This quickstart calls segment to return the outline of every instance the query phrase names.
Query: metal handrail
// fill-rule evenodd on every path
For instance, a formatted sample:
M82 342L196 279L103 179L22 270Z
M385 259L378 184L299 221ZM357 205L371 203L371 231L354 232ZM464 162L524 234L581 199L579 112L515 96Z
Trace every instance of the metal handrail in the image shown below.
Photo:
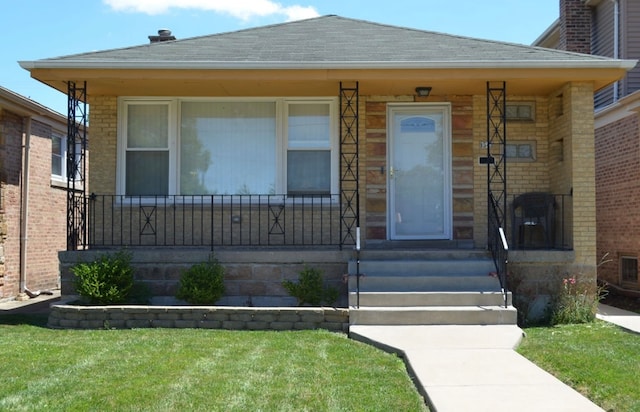
M504 306L508 308L508 288L507 284L508 262L508 256L509 246L505 234L504 229L497 214L495 201L491 195L489 196L490 206L489 227L488 242L496 270L496 273L499 280L503 297Z

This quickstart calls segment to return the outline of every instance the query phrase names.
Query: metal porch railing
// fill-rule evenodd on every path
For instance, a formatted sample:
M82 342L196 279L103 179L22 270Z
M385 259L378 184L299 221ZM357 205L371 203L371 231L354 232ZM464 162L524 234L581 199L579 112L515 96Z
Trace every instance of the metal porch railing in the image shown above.
M336 246L341 247L351 238L341 233L350 229L343 227L339 195L214 195L166 196L145 196L135 197L91 194L87 200L89 215L87 248L109 247L156 246L179 247L183 246L198 247L233 246Z
M573 198L571 194L556 194L544 192L529 192L513 195L510 200L509 207L511 236L509 244L513 250L573 250L573 241L571 235L572 222Z

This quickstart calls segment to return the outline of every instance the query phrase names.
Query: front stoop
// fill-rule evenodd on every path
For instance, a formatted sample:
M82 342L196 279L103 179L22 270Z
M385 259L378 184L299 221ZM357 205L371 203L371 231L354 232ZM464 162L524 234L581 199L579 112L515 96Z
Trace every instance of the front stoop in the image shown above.
M505 304L499 281L493 274L495 269L492 261L485 251L420 251L377 251L362 253L359 265L353 260L349 266L349 289L350 325L517 325L517 310L512 306L511 293L507 293L507 307Z

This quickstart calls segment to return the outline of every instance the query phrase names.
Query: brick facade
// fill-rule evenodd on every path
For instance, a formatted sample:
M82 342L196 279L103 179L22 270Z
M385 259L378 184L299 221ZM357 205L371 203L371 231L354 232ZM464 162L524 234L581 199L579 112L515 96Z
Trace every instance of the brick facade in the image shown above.
M26 248L26 288L32 291L58 288L60 283L58 252L66 248L66 191L52 181L51 170L52 149L51 142L51 134L53 130L66 135L66 119L49 112L51 116L19 114L0 107L0 146L1 182L2 186L0 216L0 300L10 300L21 294L20 285L21 261L20 257L21 229L21 215L27 219ZM21 214L23 165L23 134L30 129L31 133L30 145L28 210L26 214Z
M560 0L560 40L559 49L569 51L589 54L591 51L591 26L592 16L590 7L586 5L584 0Z
M598 269L599 277L607 282L633 289L640 288L638 281L634 284L626 282L622 285L619 266L621 257L638 257L640 253L640 239L637 235L640 231L640 160L640 123L637 113L632 111L623 118L600 127L596 131L597 208L598 256L603 257L605 262Z

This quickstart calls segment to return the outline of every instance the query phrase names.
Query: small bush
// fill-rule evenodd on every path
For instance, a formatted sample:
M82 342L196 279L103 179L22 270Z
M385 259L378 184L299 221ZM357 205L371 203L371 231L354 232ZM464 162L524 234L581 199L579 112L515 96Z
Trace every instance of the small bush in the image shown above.
M74 285L77 293L90 304L95 304L104 305L125 303L129 297L134 285L134 281L133 270L130 264L131 258L131 254L125 251L121 251L112 255L108 254L104 254L91 263L81 263L71 268L71 271L74 275Z
M202 305L208 305L213 304L223 296L224 292L224 268L217 260L212 258L207 262L197 264L183 272L179 281L176 297L191 304Z
M594 321L599 301L602 297L602 289L594 285L580 285L575 275L563 278L561 287L558 294L554 300L551 312L551 325L564 324L588 323Z
M306 266L299 274L298 284L288 280L282 282L283 286L291 296L297 298L299 307L306 304L313 306L319 306L323 303L330 305L334 304L338 297L338 289L331 287L325 287L323 280L322 271Z

